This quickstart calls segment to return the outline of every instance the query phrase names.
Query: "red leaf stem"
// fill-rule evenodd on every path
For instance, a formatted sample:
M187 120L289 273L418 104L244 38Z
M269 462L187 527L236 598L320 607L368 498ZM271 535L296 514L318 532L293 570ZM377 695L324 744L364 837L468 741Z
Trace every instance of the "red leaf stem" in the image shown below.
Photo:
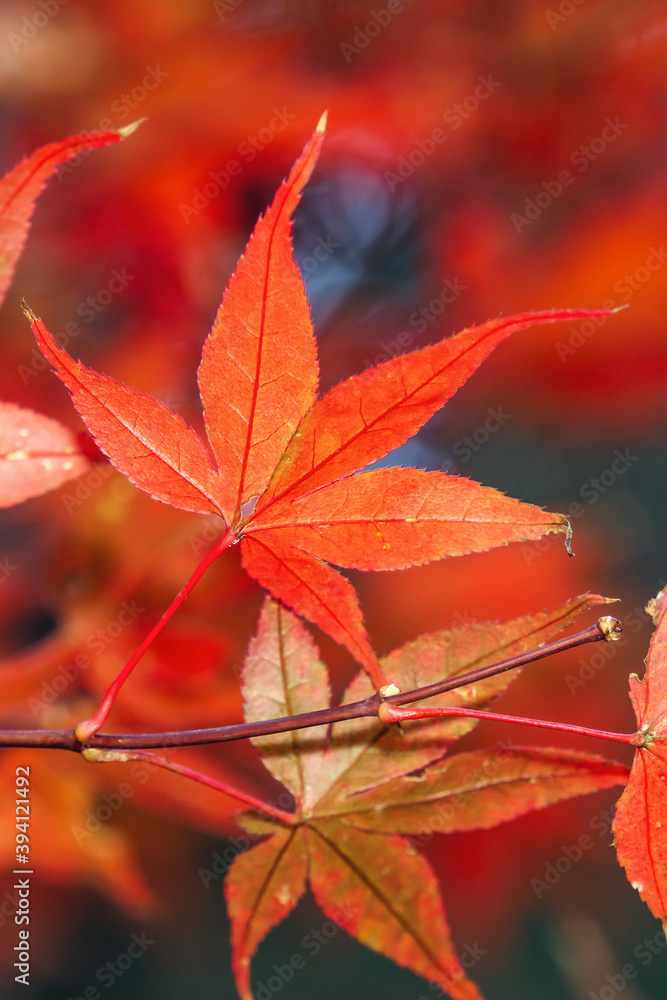
M98 710L93 716L77 725L75 732L78 740L84 743L100 729L108 717L119 691L140 659L193 589L206 570L231 543L234 539L227 531L207 556L203 559L189 579L128 661L125 666L109 687Z
M512 723L539 728L561 731L633 745L637 746L637 733L622 734L592 729L571 724L554 722L507 715L499 713L479 711L465 707L432 707L398 708L385 702L379 706L378 715L381 720L388 723L439 717L458 716Z
M280 822L293 825L295 818L294 814L283 811L235 787L153 753L141 750L133 751L102 751L94 749L85 749L81 755L90 763L118 763L130 761L142 761L165 769L223 793L252 808L272 817Z

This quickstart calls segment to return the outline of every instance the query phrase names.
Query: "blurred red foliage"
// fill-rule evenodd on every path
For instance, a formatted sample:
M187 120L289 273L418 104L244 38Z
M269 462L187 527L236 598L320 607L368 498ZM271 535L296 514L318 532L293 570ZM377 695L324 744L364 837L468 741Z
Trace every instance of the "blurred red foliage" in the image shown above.
M596 328L579 324L538 327L504 345L418 439L420 450L396 457L408 465L450 469L557 511L578 503L572 561L556 539L542 549L519 546L398 573L354 575L375 647L382 654L414 634L467 619L502 619L553 606L585 589L620 596L619 618L654 595L665 572L664 473L667 355L664 344L667 201L664 196L667 23L663 6L650 0L591 0L554 19L537 0L405 3L380 31L368 26L384 4L266 0L139 0L129 5L84 0L64 6L41 28L29 0L11 0L0 12L5 52L0 68L1 172L45 141L149 118L133 138L62 169L39 203L33 230L3 311L0 396L80 428L63 387L42 367L17 302L24 297L77 358L165 401L201 430L194 371L225 285L253 225L326 106L330 136L295 223L295 242L311 301L326 388L368 364L497 315L551 307L630 306ZM2 724L68 727L94 707L107 681L172 598L211 543L205 520L153 503L114 474L103 479L94 469L78 483L2 514L4 550L14 568L2 583ZM112 731L229 722L241 718L236 671L255 625L261 594L232 553L215 566L127 685L108 727ZM452 924L486 944L511 939L536 902L528 881L581 832L601 806L591 799L471 837L437 838L432 853L443 861ZM143 882L122 813L78 846L70 833L123 780L121 769L91 768L63 754L26 754L48 801L48 829L37 846L44 877L69 885L88 878L132 907L169 894L159 880ZM584 655L535 666L502 702L503 710L621 729L634 727L624 677L641 666L650 630L643 622L607 664L572 692L564 678L580 674ZM232 802L160 772L136 790L132 807L214 831L231 830ZM181 753L258 791L272 787L247 747ZM143 612L59 693L54 686L67 664L134 599ZM590 856L601 914L623 904L627 888L603 837ZM339 691L354 668L349 657L318 634ZM603 485L616 447L639 457L622 479ZM489 406L510 415L481 445ZM508 736L486 724L475 731L476 746ZM114 271L127 276L121 292L108 296ZM461 443L468 435L477 445L465 459ZM13 772L14 752L2 766Z

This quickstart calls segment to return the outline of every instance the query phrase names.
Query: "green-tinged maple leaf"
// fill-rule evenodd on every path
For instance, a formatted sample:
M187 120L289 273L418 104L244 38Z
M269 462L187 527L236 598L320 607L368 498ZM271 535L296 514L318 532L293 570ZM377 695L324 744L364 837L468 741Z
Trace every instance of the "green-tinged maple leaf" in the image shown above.
M270 834L270 838L234 860L234 877L226 880L226 897L229 916L232 923L233 968L239 992L244 999L252 996L250 984L250 960L260 942L272 928L291 912L302 896L306 887L308 856L305 828L279 828L269 824L261 830Z
M294 826L248 812L238 822L256 837L269 836L233 862L226 880L237 983L243 1000L252 1000L250 961L267 932L296 906L308 883L323 912L362 943L437 984L456 1000L479 1000L479 991L467 978L456 957L436 877L424 857L401 835L488 827L564 799L625 782L628 768L585 753L538 748L504 747L447 755L453 743L477 724L473 718L429 719L389 727L376 718L351 719L334 725L257 737L252 741L268 769L294 795L296 806ZM606 599L586 594L549 613L544 612L503 623L475 623L422 636L385 657L380 664L402 690L412 690L490 664L552 640L582 612ZM267 597L244 667L243 692L246 721L256 721L328 708L331 698L327 672L310 635L291 612ZM507 689L516 670L464 686L420 704L483 707ZM342 703L358 702L374 692L369 678L361 671L347 688Z
M627 769L621 765L611 767L608 761L573 751L545 748L522 748L500 745L495 748L460 753L443 759L414 775L393 780L356 796L353 808L346 813L344 822L363 830L421 835L436 830L441 833L490 827L569 797L590 792L597 773L602 781L598 787L616 784L627 779Z
M379 686L385 682L368 638L354 588L333 566L373 570L401 568L569 530L568 520L458 476L400 468L359 472L405 442L454 394L494 348L514 332L536 324L608 314L604 311L555 310L496 319L353 376L317 399L318 361L305 289L292 253L291 216L317 160L325 131L323 119L264 216L259 219L232 277L203 350L198 379L209 446L179 416L148 395L87 368L59 347L40 319L29 313L40 348L72 395L73 402L102 451L119 471L158 500L189 511L223 514L232 540L239 541L246 570L277 598L344 644Z
M619 862L625 867L628 879L655 916L659 918L667 931L667 777L667 588L662 590L647 608L656 626L647 658L645 678L641 680L634 674L630 676L630 692L638 726L638 746L627 786L617 804L613 830Z

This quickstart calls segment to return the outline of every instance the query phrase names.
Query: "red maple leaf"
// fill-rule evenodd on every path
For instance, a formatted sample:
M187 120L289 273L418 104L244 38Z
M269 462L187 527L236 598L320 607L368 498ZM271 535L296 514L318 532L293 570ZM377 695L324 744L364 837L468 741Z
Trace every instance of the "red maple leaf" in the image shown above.
M0 508L8 507L56 488L64 483L81 475L91 467L90 452L80 435L55 420L14 404L0 402Z
M120 141L132 133L139 123L134 123L119 130L94 131L84 135L76 135L63 140L45 145L26 158L0 180L0 304L3 302L26 241L36 200L59 165L88 150Z
M40 348L70 391L74 403L100 448L119 471L158 500L192 511L223 514L228 529L219 550L240 539L245 569L276 597L344 644L380 686L384 680L369 642L354 588L332 565L368 569L397 569L570 529L566 517L515 500L466 479L441 473L399 468L357 472L407 441L452 395L497 345L515 331L533 324L605 313L569 310L525 314L491 321L347 379L317 400L318 367L316 349L304 286L292 253L291 216L315 164L324 136L324 118L264 216L259 220L227 288L212 329L204 345L198 378L210 449L182 419L152 397L87 368L58 347L42 322L29 312Z
M448 755L452 744L476 725L474 718L438 718L403 724L400 730L371 717L321 727L254 738L253 743L268 769L293 795L297 806L292 824L249 812L238 819L253 840L267 837L233 861L224 886L232 925L233 965L242 1000L251 1000L250 961L263 937L295 907L308 885L327 916L363 943L442 987L456 1000L479 1000L480 995L456 958L437 880L427 861L405 835L430 839L431 833L489 827L566 798L625 782L628 768L593 755L564 750L507 746ZM404 691L460 674L549 641L583 610L605 599L586 594L553 611L502 623L476 623L419 637L386 657L381 664ZM291 613L268 598L244 666L243 687L246 720L255 721L326 708L330 701L329 676L307 631ZM440 705L480 708L502 693L517 673L496 675L437 697ZM343 705L372 695L371 679L361 671L345 691Z
M667 825L664 820L667 808L667 587L646 607L656 625L646 663L646 675L642 681L634 674L630 676L630 693L638 725L637 742L638 746L628 783L617 805L613 829L619 862L625 867L628 879L667 930Z
M90 452L77 434L54 420L10 403L0 403L0 507L7 507L47 492L80 475L90 467ZM136 129L137 123L118 130L92 132L86 135L77 135L42 147L26 158L0 180L0 305L4 300L26 240L37 198L58 166L86 150L120 141Z

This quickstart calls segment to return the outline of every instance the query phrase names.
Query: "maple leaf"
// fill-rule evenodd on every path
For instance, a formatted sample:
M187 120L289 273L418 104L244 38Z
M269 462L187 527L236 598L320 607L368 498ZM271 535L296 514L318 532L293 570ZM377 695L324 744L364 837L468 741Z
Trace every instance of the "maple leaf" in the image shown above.
M541 748L499 747L446 756L453 743L477 724L475 719L456 717L387 726L376 718L362 718L306 730L295 730L252 739L267 768L293 795L297 804L293 826L249 812L237 817L241 826L256 839L268 837L234 860L227 874L225 890L232 927L233 965L242 1000L251 1000L250 961L262 938L297 905L308 884L326 915L366 945L437 984L457 1000L478 1000L480 994L456 958L436 877L427 862L404 835L488 827L549 804L626 781L627 768L588 754ZM246 720L254 721L328 708L330 699L328 674L306 629L292 613L268 597L243 667L243 691ZM423 636L393 652L381 664L405 691L483 666L550 640L587 608L605 599L587 594L555 610L502 623L476 623ZM441 705L481 707L503 692L516 674L513 670L437 696ZM361 671L344 692L344 705L372 694L370 679Z
M656 626L647 657L645 678L641 681L634 673L630 677L630 694L638 725L637 748L627 786L617 803L613 829L618 859L625 869L628 879L655 916L659 918L667 931L667 826L664 822L667 808L667 589L665 587L647 607Z
M26 158L0 180L0 304L3 302L27 238L31 220L37 198L58 166L79 154L92 148L120 141L131 134L138 127L139 121L118 130L94 131L84 135L76 135L61 141L45 145Z
M81 440L83 436L62 425L57 421L11 403L0 402L0 508L8 507L50 491L86 472L92 465L89 457L91 449Z
M10 403L0 403L0 507L7 507L47 492L84 473L90 466L90 461L82 449L80 437L56 421ZM120 141L136 129L138 122L117 131L92 132L86 135L78 135L42 147L26 158L0 180L0 305L4 300L27 237L36 200L57 167L83 151Z
M264 216L260 218L232 276L202 354L198 378L213 466L206 444L179 417L150 396L85 367L59 348L40 319L28 311L39 345L72 395L73 402L102 451L119 471L156 499L190 511L222 514L228 527L225 545L240 540L244 567L265 589L347 647L380 686L385 681L368 639L354 587L331 565L369 570L402 568L570 529L566 517L507 497L497 491L459 477L407 468L358 472L406 441L444 404L497 345L515 331L533 325L606 312L570 310L526 314L494 320L351 377L317 400L318 361L305 290L292 252L291 217L317 159L324 135L324 117Z

